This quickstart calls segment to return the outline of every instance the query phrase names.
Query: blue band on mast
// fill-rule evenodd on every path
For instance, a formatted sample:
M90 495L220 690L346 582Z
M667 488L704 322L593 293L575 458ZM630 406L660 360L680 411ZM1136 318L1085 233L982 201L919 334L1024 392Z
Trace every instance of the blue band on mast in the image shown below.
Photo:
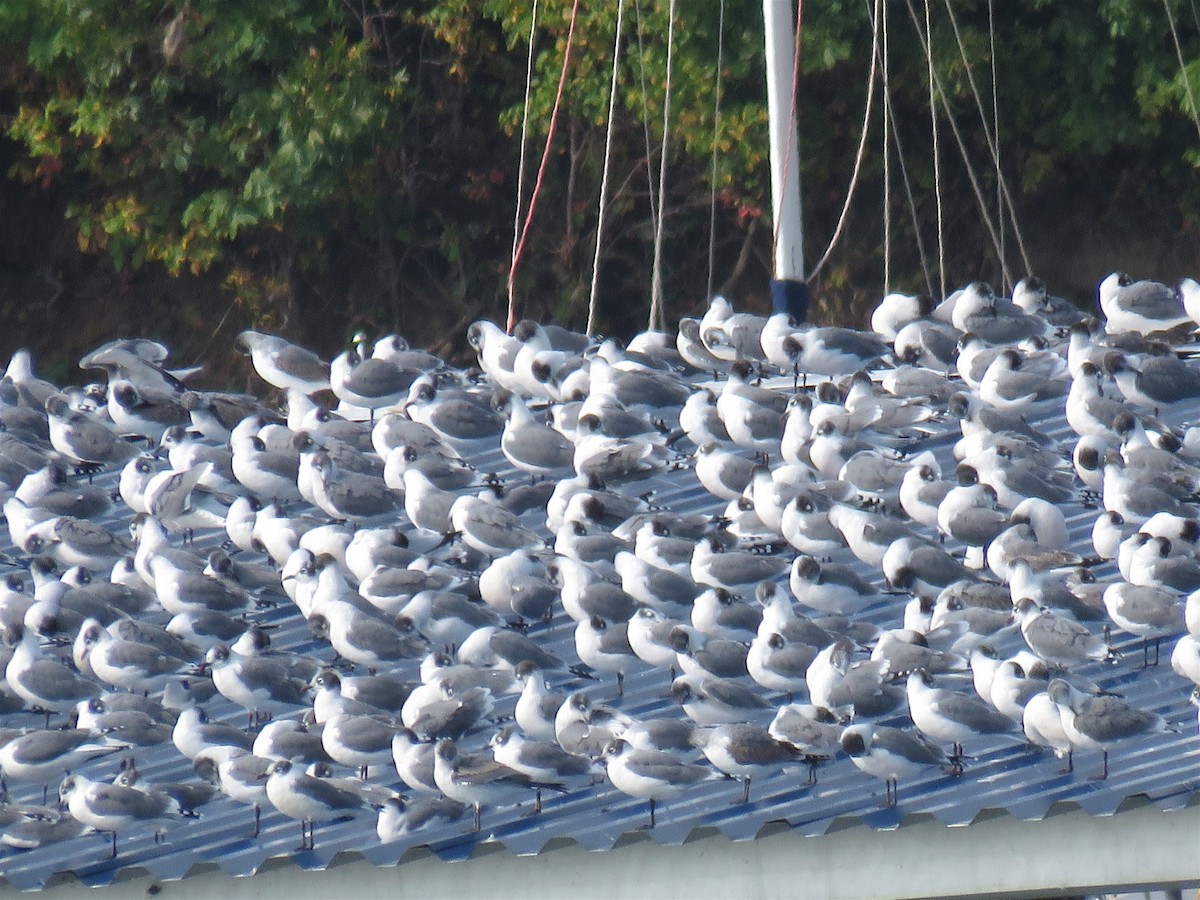
M783 312L787 313L799 324L806 320L810 297L809 288L807 282L789 279L772 279L771 286L772 308L775 313Z

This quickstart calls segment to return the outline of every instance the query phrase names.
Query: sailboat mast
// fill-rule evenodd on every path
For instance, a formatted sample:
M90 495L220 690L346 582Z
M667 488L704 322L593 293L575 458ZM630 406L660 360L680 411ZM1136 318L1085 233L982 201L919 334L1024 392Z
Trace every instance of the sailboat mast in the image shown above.
M805 318L808 304L808 289L805 281L802 243L803 235L800 194L800 167L797 128L793 110L795 45L794 40L795 22L792 15L792 0L763 0L768 109L770 125L770 149L775 242L772 300L775 310L791 313L799 322Z

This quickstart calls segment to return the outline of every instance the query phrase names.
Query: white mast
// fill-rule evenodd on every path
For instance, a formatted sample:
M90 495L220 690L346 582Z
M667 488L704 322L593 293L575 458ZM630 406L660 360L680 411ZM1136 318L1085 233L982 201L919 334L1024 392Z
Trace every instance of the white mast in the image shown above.
M792 109L793 88L794 36L795 22L792 14L793 0L763 0L768 106L770 125L770 143L773 211L777 238L774 275L776 280L801 282L805 280L802 244L802 227L800 193L800 169L797 128Z

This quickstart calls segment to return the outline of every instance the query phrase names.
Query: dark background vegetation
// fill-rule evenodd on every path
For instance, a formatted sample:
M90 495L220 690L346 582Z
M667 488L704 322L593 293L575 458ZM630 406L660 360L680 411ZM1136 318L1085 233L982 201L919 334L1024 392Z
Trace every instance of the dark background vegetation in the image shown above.
M416 343L461 356L465 324L482 316L504 321L531 16L529 0L307 0L172 2L142 0L0 3L0 353L28 345L48 378L76 380L75 361L88 348L115 336L153 335L174 346L177 363L208 360L210 381L229 387L245 383L248 371L231 349L233 335L247 327L277 331L332 356L359 327L377 334L398 330ZM903 156L890 141L891 290L937 290L937 229L927 59L920 40L928 7L935 70L950 111L938 114L946 285L1026 275L1012 223L1018 225L1033 270L1056 292L1089 306L1099 279L1115 268L1166 281L1200 273L1200 134L1184 79L1200 95L1200 22L1194 0L1099 0L1093 3L1007 0L885 0L889 97ZM710 279L741 308L766 310L771 248L761 2L744 0L715 0L677 4L663 268L667 324L704 307ZM518 313L581 328L587 317L617 3L581 3L555 143L517 282ZM650 184L657 188L668 30L667 0L627 0L597 328L625 338L646 324L653 245ZM798 97L808 266L824 253L845 200L862 125L871 57L873 1L805 3ZM884 289L883 115L878 87L863 167L844 235L814 285L816 319L859 326ZM537 21L525 199L541 155L566 42L571 0L542 0ZM1004 227L1004 266L984 223L971 175L997 221L997 173L983 125L998 124L1001 172L1014 201ZM968 164L954 141L951 120L963 136ZM714 130L720 38L720 118ZM913 193L911 206L900 175L901 157ZM715 252L708 250L715 191Z

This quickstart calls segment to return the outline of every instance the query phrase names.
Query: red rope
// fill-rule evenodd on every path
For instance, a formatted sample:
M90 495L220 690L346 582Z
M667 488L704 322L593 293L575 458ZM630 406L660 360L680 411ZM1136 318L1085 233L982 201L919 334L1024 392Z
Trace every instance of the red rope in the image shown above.
M580 0L574 0L572 8L563 63L542 158L538 170L526 217L507 280L508 308L506 331L511 334L515 324L515 280L517 268L522 255L544 177L555 132L568 69Z

